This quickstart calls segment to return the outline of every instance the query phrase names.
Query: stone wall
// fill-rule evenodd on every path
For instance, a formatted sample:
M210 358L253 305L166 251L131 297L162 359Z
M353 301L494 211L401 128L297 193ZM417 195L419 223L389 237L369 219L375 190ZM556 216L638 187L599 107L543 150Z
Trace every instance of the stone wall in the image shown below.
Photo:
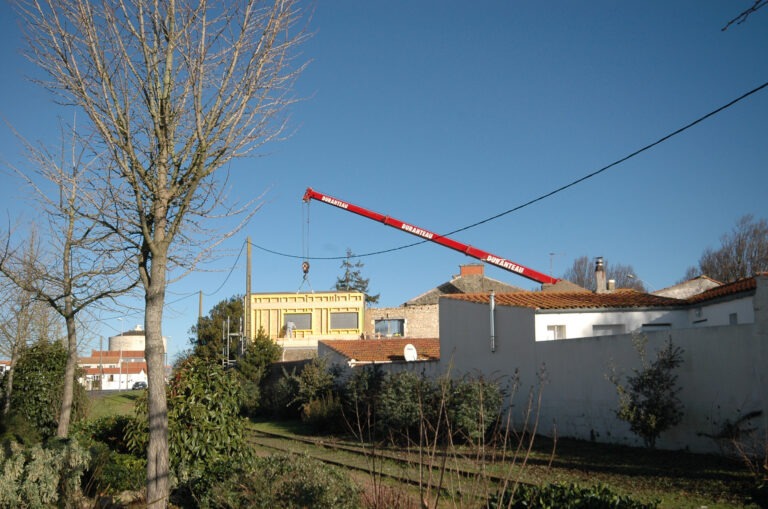
M412 306L405 306L389 308L372 308L366 309L365 316L364 333L366 338L376 338L374 325L376 320L385 319L401 319L405 320L405 332L404 337L417 338L439 338L439 307L436 305Z

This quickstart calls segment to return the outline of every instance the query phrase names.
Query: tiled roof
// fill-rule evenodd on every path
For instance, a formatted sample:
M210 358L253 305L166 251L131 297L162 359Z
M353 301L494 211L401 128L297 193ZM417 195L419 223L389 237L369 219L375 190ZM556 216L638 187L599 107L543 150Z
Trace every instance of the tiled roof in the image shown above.
M705 301L733 295L749 291L754 291L757 286L757 281L755 277L736 280L737 281L712 288L699 294L690 297L686 300L691 303L699 303Z
M85 367L84 370L86 374L91 375L106 374L117 375L122 374L127 375L145 373L147 372L147 367L145 363L125 363L121 368L99 367Z
M628 289L622 289L611 292L599 293L578 291L574 292L519 292L495 294L495 301L497 305L532 308L537 309L588 309L611 308L631 308L664 307L685 305L686 301L652 295ZM489 294L476 293L476 294L452 295L442 297L452 299L461 300L478 303L489 303Z
M407 344L411 344L416 348L418 361L424 361L439 360L440 356L439 340L430 338L395 338L397 339L361 340L324 340L320 342L327 347L348 359L360 362L382 362L387 361L404 362L404 349Z
M599 309L622 308L637 308L685 306L715 299L737 295L746 292L754 291L757 286L756 277L737 280L739 281L712 288L703 292L684 299L678 299L648 294L629 289L621 289L600 294L592 292L524 292L500 293L495 295L495 301L497 305L549 310L556 309ZM445 298L485 304L489 303L489 293L476 293L475 294L447 295L441 298ZM768 277L768 274L761 274L757 277Z

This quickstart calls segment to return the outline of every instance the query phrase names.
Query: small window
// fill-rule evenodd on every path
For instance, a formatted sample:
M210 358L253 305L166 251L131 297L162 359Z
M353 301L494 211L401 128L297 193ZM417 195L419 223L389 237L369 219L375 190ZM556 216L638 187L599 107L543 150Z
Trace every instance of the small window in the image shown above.
M284 324L286 331L291 330L311 330L312 326L312 317L311 313L293 313L284 315Z
M565 325L548 325L547 328L547 339L551 340L566 339L566 329Z
M382 319L378 320L375 320L375 334L386 337L400 336L404 336L404 319Z
M358 312L334 312L330 314L330 329L358 329Z
M736 313L730 313L729 316L729 324L732 325L737 325L738 323L738 314Z

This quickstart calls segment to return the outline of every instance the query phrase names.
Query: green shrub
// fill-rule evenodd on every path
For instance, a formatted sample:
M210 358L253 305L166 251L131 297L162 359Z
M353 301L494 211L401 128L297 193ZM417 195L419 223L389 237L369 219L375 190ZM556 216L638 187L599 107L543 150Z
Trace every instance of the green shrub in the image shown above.
M617 495L605 486L600 485L587 488L572 484L551 484L543 486L524 485L518 485L510 502L511 491L506 491L500 501L498 495L489 500L489 507L501 507L513 509L653 509L659 506L657 501L645 503L634 500L627 496Z
M22 352L14 368L13 385L10 401L11 412L30 424L43 438L50 437L56 434L62 398L67 355L65 347L59 342L50 343L40 342ZM74 383L72 422L76 422L84 417L88 401L86 391L80 383Z
M90 444L95 441L105 444L111 450L120 453L130 453L132 450L126 441L126 431L131 425L134 419L132 416L120 415L111 415L92 420L82 422L73 429L73 436L77 437L80 441L86 444Z
M459 380L450 382L447 398L446 410L449 424L455 440L463 442L476 442L483 438L489 429L498 421L503 401L503 396L500 386L496 383L487 381L482 378L474 379L469 377Z
M377 401L377 414L375 425L377 435L398 441L406 437L414 437L419 436L421 422L436 423L441 408L439 393L436 386L428 379L409 372L388 375L383 382Z
M58 505L65 506L70 505L78 497L81 478L89 459L89 453L75 441L53 440L44 446L37 444L26 449L14 442L8 443L7 448L0 450L0 508L42 508Z
M91 496L100 495L115 495L127 491L140 491L146 484L146 459L130 454L121 453L111 450L103 443L97 443L91 447L91 453L92 459L88 470L85 476L86 493Z
M325 395L311 400L302 406L301 418L303 422L309 425L314 432L323 434L328 433L342 432L345 431L342 421L342 415L340 397L330 392Z
M678 376L673 373L683 362L683 350L679 347L674 347L670 338L664 347L657 352L657 357L652 363L646 360L646 349L647 337L639 336L634 339L635 347L641 359L642 367L634 370L634 375L627 378L626 386L620 382L619 377L614 372L609 378L616 388L619 396L619 406L616 412L618 418L629 423L631 431L642 438L647 447L654 448L657 440L661 433L678 424L683 416L683 406L677 395L680 390L676 385Z
M245 446L243 430L246 422L240 416L240 407L242 400L242 387L235 372L196 356L190 356L178 364L167 390L170 462L174 473L179 481L186 482L204 474L209 466L225 460L237 461L250 451ZM126 428L126 443L133 453L138 454L144 451L148 442L147 402L145 392L136 402L136 418Z
M340 470L304 456L288 456L280 455L255 459L245 468L240 465L234 466L230 463L221 463L215 470L211 471L209 479L201 480L193 485L193 493L201 508L237 508L244 507L269 509L274 508L289 509L310 507L314 509L351 509L360 507L359 498L359 488Z

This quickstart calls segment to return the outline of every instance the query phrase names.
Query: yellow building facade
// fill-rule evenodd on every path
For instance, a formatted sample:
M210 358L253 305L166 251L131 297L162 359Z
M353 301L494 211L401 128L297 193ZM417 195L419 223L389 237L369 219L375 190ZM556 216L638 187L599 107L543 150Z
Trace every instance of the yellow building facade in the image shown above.
M332 291L328 292L296 293L267 293L251 294L245 308L249 316L248 336L254 338L260 328L279 344L285 347L307 347L316 346L318 340L335 339L359 339L363 333L365 306L365 294L357 292Z

